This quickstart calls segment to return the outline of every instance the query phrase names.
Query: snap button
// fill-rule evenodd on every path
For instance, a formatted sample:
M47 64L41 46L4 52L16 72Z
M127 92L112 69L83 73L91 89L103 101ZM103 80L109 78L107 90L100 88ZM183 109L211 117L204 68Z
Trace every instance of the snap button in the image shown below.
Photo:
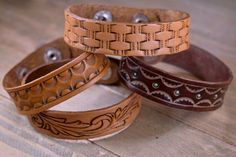
M94 19L96 20L103 21L111 22L112 20L112 15L110 11L102 10L100 11L99 11L94 15Z
M48 48L45 50L44 59L46 63L54 62L58 61L62 59L61 54L61 52L55 48Z
M132 19L132 22L135 23L145 23L149 22L149 21L148 17L141 13L138 13L134 15Z
M17 71L17 75L19 79L23 79L26 75L28 73L28 69L25 67L20 67Z

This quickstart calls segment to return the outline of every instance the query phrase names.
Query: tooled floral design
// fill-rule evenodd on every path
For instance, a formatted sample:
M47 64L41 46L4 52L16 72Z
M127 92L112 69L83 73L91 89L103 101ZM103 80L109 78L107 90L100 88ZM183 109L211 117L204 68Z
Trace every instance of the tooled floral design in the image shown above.
M69 114L67 118L63 117L63 118L55 116L48 114L42 112L31 116L31 120L34 126L40 129L42 129L46 130L52 134L55 135L62 135L63 137L72 138L88 138L94 136L98 136L105 133L110 131L112 129L120 129L124 128L127 124L127 120L129 120L134 112L139 109L139 100L135 98L130 101L129 102L124 108L118 108L113 112L109 112L104 114L98 115L95 117L91 118L91 120L87 122L78 119L70 121Z

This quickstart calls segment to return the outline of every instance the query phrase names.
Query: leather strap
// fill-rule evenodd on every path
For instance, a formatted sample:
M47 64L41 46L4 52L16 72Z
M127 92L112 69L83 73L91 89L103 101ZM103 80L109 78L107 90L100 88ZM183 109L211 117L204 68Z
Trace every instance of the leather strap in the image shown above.
M120 102L109 107L96 110L87 111L79 112L71 112L50 110L46 111L36 114L28 116L30 122L34 129L41 133L57 138L64 139L75 139L73 140L82 139L89 139L98 138L115 133L122 131L132 124L132 123L136 118L140 110L141 106L141 97L133 92L129 97Z
M140 110L141 106L141 97L135 93L131 93L129 96L120 102L111 106L94 110L84 111L75 111L71 112L65 111L47 110L33 115L27 116L31 124L38 132L54 137L62 139L72 139L76 140L81 139L90 139L99 138L115 133L119 132L125 129L134 121L138 114ZM45 73L45 69L49 69L51 70L55 69L60 66L66 63L62 61L43 66L39 66L38 68L33 70L27 75L22 83L29 82L37 78ZM118 68L118 64L112 64L113 66L111 68L112 73L117 73ZM112 75L108 75L111 76L102 82L108 84L112 83L113 77ZM112 59L112 63L115 61ZM108 80L108 82L105 81ZM60 87L60 85L57 86Z
M141 58L135 57L123 57L120 65L119 74L121 80L128 88L137 93L147 98L162 104L172 107L196 111L207 111L216 109L220 107L223 103L224 96L229 85L233 77L232 73L228 67L221 61L212 55L208 52L202 49L195 46L191 45L189 50L183 52L178 54L167 56L162 61L184 69L192 74L201 80L190 79L182 77L178 77L165 71L162 69L156 68L143 61Z
M66 9L65 10L65 25L64 40L71 46L89 52L123 56L154 56L166 54L173 54L188 49L189 45L189 29L190 17L188 13L173 10L153 9L142 9L117 6L85 4L78 5L73 5ZM99 11L103 10L110 11L113 17L113 22L108 22L93 20L93 16ZM132 23L132 18L136 13L140 13L146 16L150 22L146 23Z
M79 50L71 48L63 41L63 38L61 38L43 46L32 53L24 59L7 73L3 80L3 85L5 89L13 100L19 112L26 115L37 113L44 111L57 104L64 101L82 91L88 88L95 83L104 76L106 75L110 63L108 58L101 54L93 54L89 53ZM44 73L33 73L39 78L32 80L25 84L22 84L23 79L30 71L44 65L46 65L43 70ZM64 61L60 64L57 64L57 68L56 66L51 67L49 63L62 60Z

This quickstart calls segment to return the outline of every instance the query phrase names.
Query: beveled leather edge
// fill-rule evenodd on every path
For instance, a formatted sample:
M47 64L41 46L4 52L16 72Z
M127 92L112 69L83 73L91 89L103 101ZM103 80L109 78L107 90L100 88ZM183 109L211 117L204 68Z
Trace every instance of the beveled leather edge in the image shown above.
M209 111L214 110L222 106L225 93L227 90L228 86L233 79L233 75L230 69L220 60L212 55L208 52L198 47L191 45L190 50L186 51L191 51L191 49L195 49L201 53L202 57L210 57L213 62L218 64L217 66L222 66L222 75L228 76L222 81L210 81L194 80L176 76L165 71L161 69L155 68L148 64L135 57L124 57L120 64L119 75L121 82L132 91L137 93L149 99L159 103L165 105L176 108L195 111ZM130 73L123 69L128 69L134 72L139 73L141 67L143 74L138 74L137 78L143 77L143 79L135 86L131 81L132 79ZM165 58L165 61L173 65L177 64L167 60L172 57L176 59L180 56L179 62L182 62L182 68L184 68L186 62L190 62L186 60L183 63L183 56L190 52L184 52L174 56L169 56ZM130 66L126 66L127 59L133 60ZM149 83L151 79L157 85L156 89L154 87L150 87L154 84ZM176 96L174 92L178 91L182 94ZM156 96L151 94L156 90ZM200 94L199 100L197 100L197 95ZM144 78L144 73L146 73L145 76L149 78ZM179 99L179 102L173 102ZM123 65L127 68L122 68ZM216 74L220 71L215 71ZM137 86L139 83L140 88ZM212 68L211 66L206 68ZM144 85L148 83L149 85ZM170 100L165 100L168 98ZM191 105L189 104L194 103ZM201 106L198 105L201 104Z
M189 29L190 17L188 13L181 12L186 15L184 19L174 20L170 22L165 22L143 23L145 24L137 23L139 24L120 22L107 22L94 20L78 16L71 12L70 9L73 5L65 9L65 25L64 38L67 43L71 46L83 50L94 53L100 53L112 55L127 56L154 56L168 54L172 54L180 52L185 50L189 48ZM88 4L81 4L76 7L86 7L96 6L100 7L102 5ZM113 8L118 7L122 8L121 6L103 5L102 9L103 8ZM127 10L130 9L139 9L135 8L122 7ZM119 40L115 39L116 36L119 36ZM150 8L146 10L155 10ZM165 9L159 9L162 11ZM168 12L171 10L165 10ZM104 29L100 30L104 27ZM134 37L132 36L137 35Z
M9 85L9 81L14 80L11 76L16 73L17 73L18 67L21 67L21 64L28 65L26 64L28 61L29 67L36 64L31 62L31 57L36 53L41 54L41 47L34 52L24 59L6 74L3 80L3 85L5 89L13 100L16 105L17 109L19 113L27 115L37 113L45 110L65 100L86 89L96 82L105 75L109 67L110 62L104 55L98 54L93 54L85 52L79 53L78 52L79 56L76 56L75 59L61 67L37 79L23 85L16 85L16 87L6 87ZM69 71L71 79L75 73L77 69L75 69L82 66L86 63L86 69L84 69L87 74L82 74L77 73L75 74L83 78L88 76L88 78L84 78L85 81L83 85L78 83L78 88L73 86L69 85L65 82L59 80L63 79L67 76L63 75ZM58 83L62 84L62 87L69 87L64 89L59 89L55 86L54 94L52 97L52 87L46 87L47 82L49 81L49 85L56 81ZM56 43L65 44L61 38L45 45L52 45ZM95 58L95 63L91 64L86 62L91 60L91 56ZM69 50L67 58L72 56ZM48 90L48 96L46 92L46 98L45 96L45 92L41 92ZM60 95L57 90L62 90ZM74 77L75 82L78 77ZM72 69L70 68L74 68L74 72ZM94 71L94 74L90 72ZM19 79L18 77L14 79ZM51 77L53 79L51 82Z

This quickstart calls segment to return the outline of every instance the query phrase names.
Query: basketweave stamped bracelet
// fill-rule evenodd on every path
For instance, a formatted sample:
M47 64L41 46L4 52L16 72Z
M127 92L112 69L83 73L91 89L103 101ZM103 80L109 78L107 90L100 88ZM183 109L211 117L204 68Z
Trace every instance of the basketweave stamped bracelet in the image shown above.
M3 86L13 100L19 113L27 115L37 113L44 111L61 102L64 101L82 91L88 88L99 80L104 76L105 76L109 68L110 63L108 58L101 54L94 54L71 48L64 42L63 37L50 43L46 44L32 53L24 59L18 64L9 71L5 76L3 80ZM29 82L22 84L23 79L30 71L39 66L68 59L71 59L66 64L54 66L52 70L52 67L48 66L44 70L45 72L50 71L50 72L43 76Z
M68 139L77 140L86 139L95 140L105 138L118 133L129 127L136 118L140 110L141 106L141 96L135 93L131 93L130 95L119 102L115 104L104 107L100 107L95 109L91 109L84 111L64 111L51 109L35 114L27 116L29 120L34 129L39 132L56 138L63 139ZM23 80L23 84L31 81L35 79L39 78L49 71L44 69L48 69L52 70L55 69L59 66L61 66L67 62L59 61L60 62L53 63L36 68L27 74ZM103 84L111 84L117 81L113 76L117 76L118 64L113 63L114 59L112 59L110 73L107 74L100 83Z
M65 9L65 27L64 36L65 42L71 46L88 52L122 56L154 56L166 54L173 54L188 49L189 45L189 29L190 17L188 13L173 10L155 9L147 9L131 8L119 6L84 4L73 5Z
M139 57L123 57L121 63L120 62L119 74L121 81L131 90L149 99L159 103L167 106L189 110L198 111L205 111L214 110L220 107L223 103L224 96L227 90L228 86L231 82L233 78L231 70L220 60L208 52L198 47L191 45L189 49L183 52L178 54L170 55L166 56L162 61L181 68L191 73L195 76L201 80L196 80L177 76L167 72L163 70L152 66ZM153 57L152 60L153 63Z

